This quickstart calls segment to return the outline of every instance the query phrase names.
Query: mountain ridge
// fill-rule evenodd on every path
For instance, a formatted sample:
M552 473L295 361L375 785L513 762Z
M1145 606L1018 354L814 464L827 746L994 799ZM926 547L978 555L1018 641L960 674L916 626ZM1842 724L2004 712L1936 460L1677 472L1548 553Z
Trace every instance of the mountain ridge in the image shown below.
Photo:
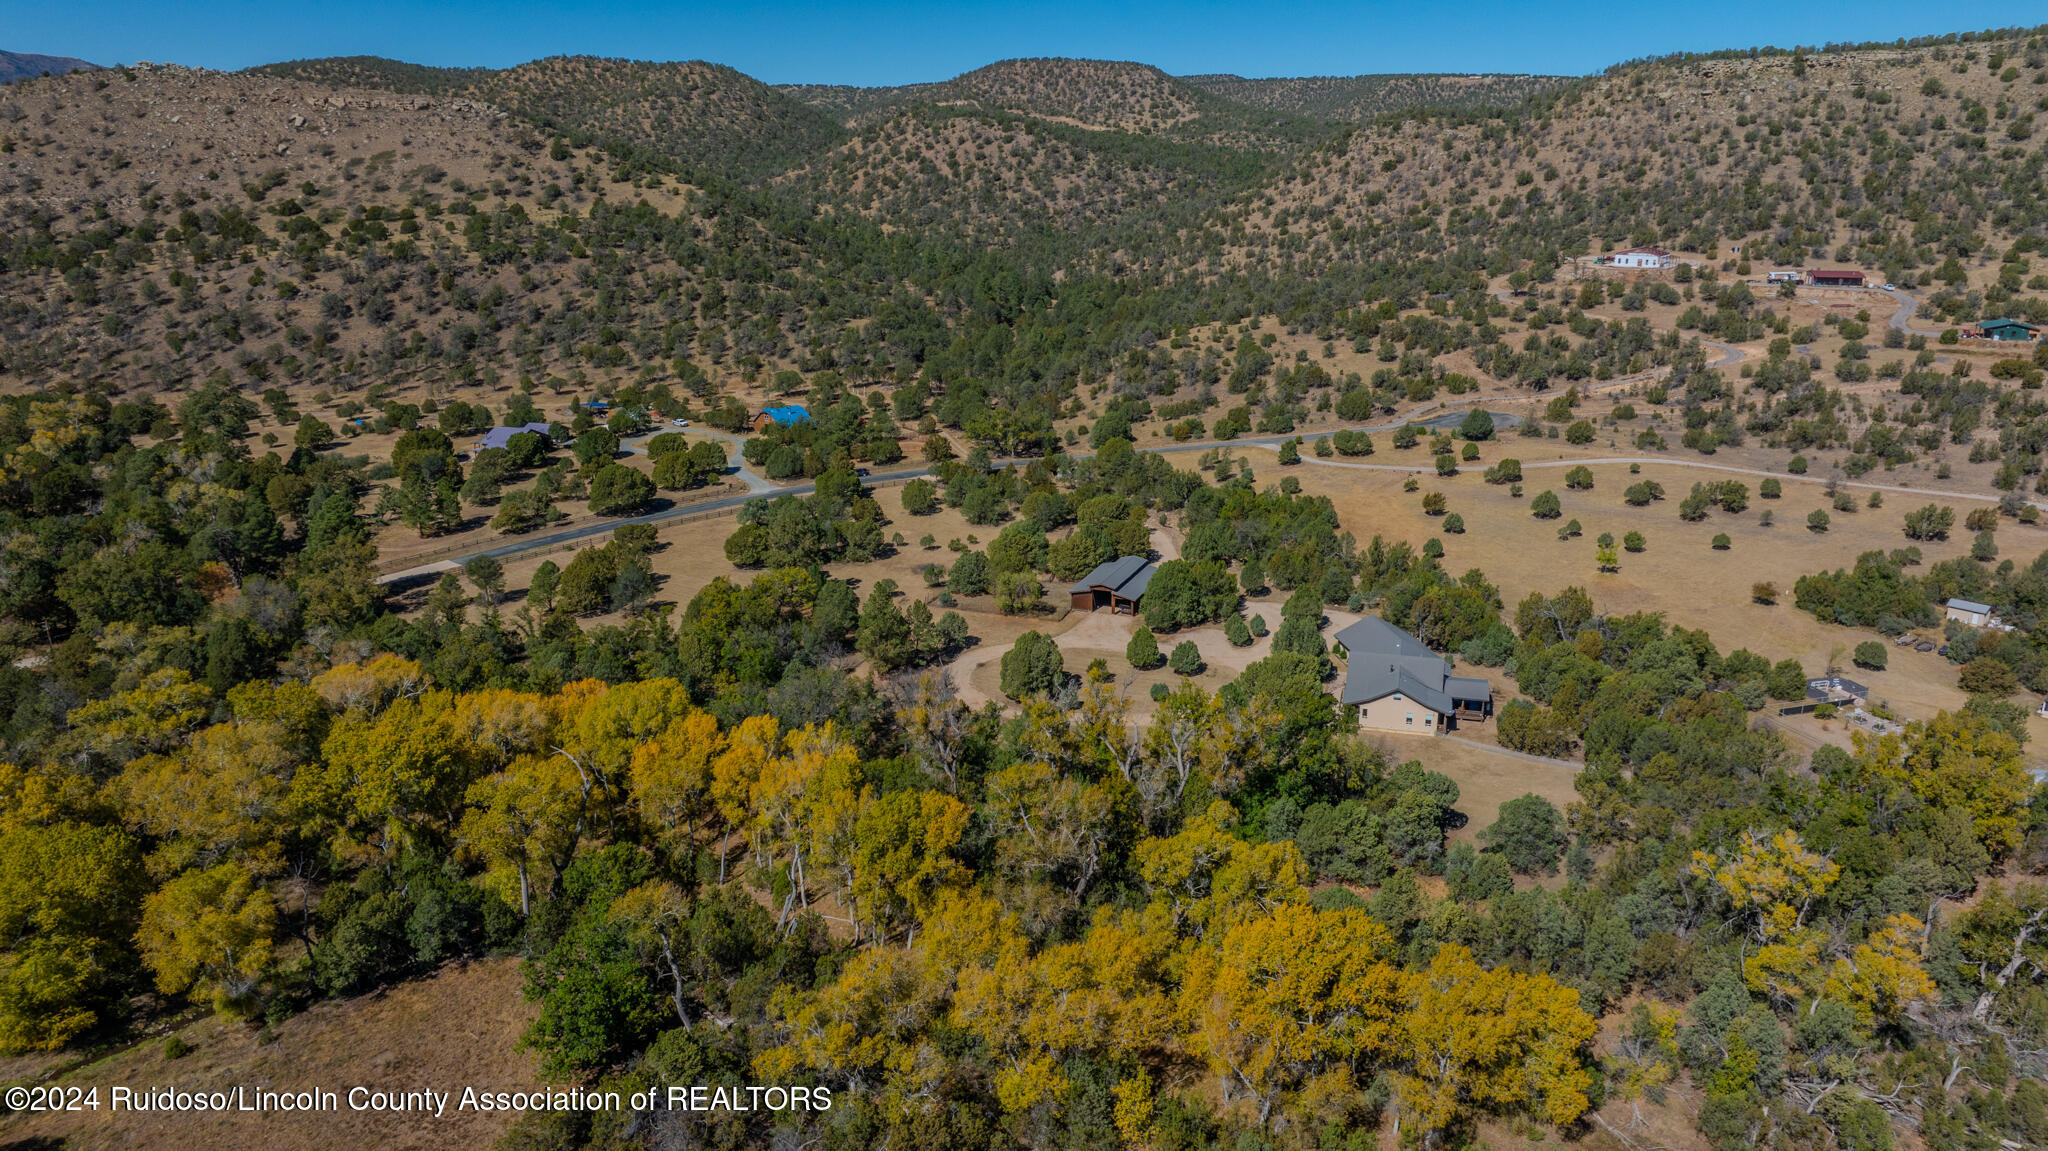
M0 50L0 86L45 75L60 75L78 71L100 70L102 66L77 58Z

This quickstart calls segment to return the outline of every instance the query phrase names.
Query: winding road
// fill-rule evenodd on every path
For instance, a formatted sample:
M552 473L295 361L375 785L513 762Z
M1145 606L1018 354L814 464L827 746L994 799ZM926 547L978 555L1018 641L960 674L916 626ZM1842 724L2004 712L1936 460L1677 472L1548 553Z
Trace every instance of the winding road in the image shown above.
M393 585L456 569L481 555L501 559L611 533L627 524L656 524L675 518L734 509L755 498L813 493L814 483L776 484L748 468L742 455L744 437L695 426L688 431L729 443L728 472L746 483L746 493L701 502L673 504L634 516L611 519L543 535L512 538L495 546L380 576L379 583ZM1393 421L1317 429L1316 437L1340 431L1389 432L1410 423L1439 430L1454 426L1469 406L1504 401L1500 396L1474 396L1436 400ZM1791 481L1827 482L1821 479L1730 465L1657 457L1611 457L1524 463L1524 470L1596 464L1628 463L1682 466ZM1298 433L1226 440L1207 440L1147 446L1143 450L1166 454L1222 448L1275 448ZM1891 327L1913 334L1934 335L1939 333L1910 326L1919 300L1906 291L1885 292L1880 288L1844 289L1895 298L1898 305L1889 321ZM1906 494L1997 502L2001 496L1843 480L1841 486ZM1582 388L1582 394L1596 394L1629 387L1670 370L1662 367ZM1317 466L1420 473L1423 469L1407 465L1349 463L1304 455L1302 461ZM1733 345L1700 337L1699 342L1722 352L1708 367L1726 368L1743 362L1747 353ZM870 484L888 483L930 476L931 468L919 466L869 474L865 479ZM667 428L622 440L623 450L644 454L646 441ZM1494 412L1497 425L1516 426L1520 418L1510 413ZM1081 459L1093 454L1086 451L1067 453ZM1027 462L1020 458L999 463Z

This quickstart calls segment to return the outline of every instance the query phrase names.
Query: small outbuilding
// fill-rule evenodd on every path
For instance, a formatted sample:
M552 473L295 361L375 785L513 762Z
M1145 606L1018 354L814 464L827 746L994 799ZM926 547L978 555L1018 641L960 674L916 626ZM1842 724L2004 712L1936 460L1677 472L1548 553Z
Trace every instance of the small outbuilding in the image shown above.
M801 405L783 405L763 409L754 417L753 424L754 431L761 432L771 425L792 426L808 422L811 418L807 409Z
M1807 680L1807 698L1818 703L1850 704L1861 706L1867 703L1870 695L1867 687L1855 681L1839 676L1832 676Z
M1091 611L1106 606L1116 613L1135 614L1156 568L1146 557L1126 556L1100 564L1070 589L1071 608L1078 611Z
M1815 286L1854 287L1865 287L1865 274L1861 271L1834 269L1832 270L1814 270L1809 274L1810 283Z
M1988 605L1959 598L1951 598L1944 603L1944 614L1946 619L1961 622L1973 628L1985 628L1991 624L1993 617L1993 609Z
M1663 249L1652 247L1637 247L1613 253L1608 259L1609 266L1620 268L1643 269L1666 269L1671 267L1673 263L1672 253Z
M2036 326L2010 317L1980 321L1976 335L1980 338L2001 341L2031 341L2037 339L2039 330Z
M1804 273L1796 269L1781 269L1768 272L1765 281L1772 284L1800 282L1804 277Z

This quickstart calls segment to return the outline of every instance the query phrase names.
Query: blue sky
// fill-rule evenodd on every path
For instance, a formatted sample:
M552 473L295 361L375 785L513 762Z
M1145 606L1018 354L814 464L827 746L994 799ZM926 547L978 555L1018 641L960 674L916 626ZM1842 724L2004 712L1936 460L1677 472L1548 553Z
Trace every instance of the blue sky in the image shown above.
M1687 50L1875 39L2048 22L2048 2L1914 4L1884 0L1865 3L1631 0L1471 0L1465 3L1311 3L1024 0L1006 4L911 2L661 3L644 0L479 0L280 3L236 0L13 0L0 6L0 49L77 56L102 64L150 59L226 69L313 55L376 54L427 64L506 66L545 55L570 54L720 61L766 81L889 84L943 79L998 59L1022 56L1071 56L1142 60L1174 73L1231 72L1251 76L1443 71L1587 73L1624 59Z

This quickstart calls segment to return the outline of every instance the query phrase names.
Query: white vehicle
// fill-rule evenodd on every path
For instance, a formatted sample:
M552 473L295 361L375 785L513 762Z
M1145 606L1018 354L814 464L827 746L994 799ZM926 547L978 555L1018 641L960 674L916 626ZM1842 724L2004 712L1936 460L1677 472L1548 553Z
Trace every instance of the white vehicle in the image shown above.
M673 420L673 426L680 428L686 428L690 426L690 420L678 418Z
M1889 292L1895 292L1896 290L1895 285L1890 283L1883 284L1883 290Z

